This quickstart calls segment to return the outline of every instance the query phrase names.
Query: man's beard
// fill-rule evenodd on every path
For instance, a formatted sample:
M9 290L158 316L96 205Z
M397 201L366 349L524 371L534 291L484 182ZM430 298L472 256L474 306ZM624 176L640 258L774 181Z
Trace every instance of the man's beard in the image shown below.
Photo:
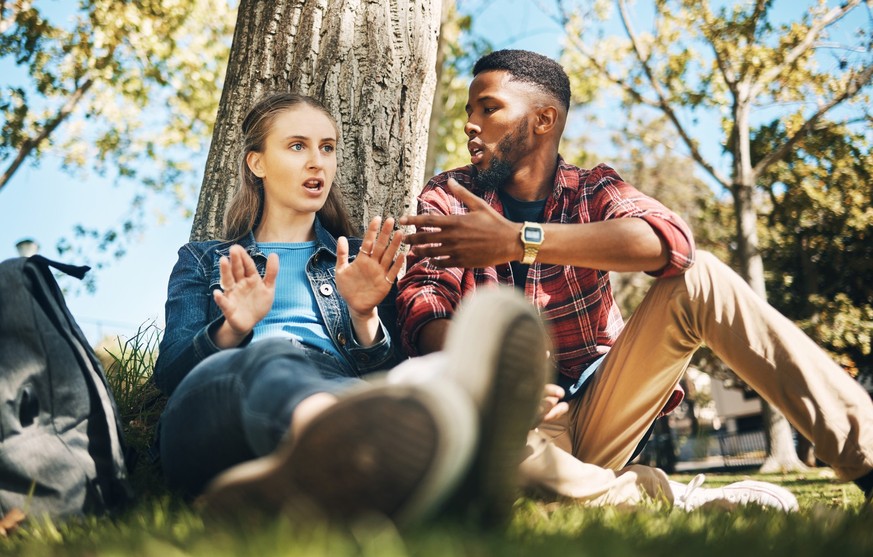
M522 119L518 126L511 132L503 137L498 144L487 169L477 172L473 179L474 184L479 188L488 191L494 191L503 186L510 178L515 170L514 165L518 153L524 146L524 139L527 135L528 129L527 119Z

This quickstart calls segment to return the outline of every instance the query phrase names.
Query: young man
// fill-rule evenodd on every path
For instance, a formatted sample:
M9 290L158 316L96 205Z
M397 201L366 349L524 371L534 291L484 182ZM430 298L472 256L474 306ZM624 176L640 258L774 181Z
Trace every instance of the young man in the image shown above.
M633 452L669 399L697 347L705 343L754 389L783 412L797 429L814 443L818 457L832 466L841 479L856 481L870 498L873 480L873 404L865 391L793 324L754 294L742 279L708 253L695 252L691 231L677 215L621 180L616 172L604 164L587 171L566 163L557 152L571 100L569 81L561 66L541 54L508 49L482 57L475 66L469 92L466 128L472 164L433 177L419 196L418 215L400 219L418 230L405 240L412 246L398 299L403 345L411 356L441 349L450 318L461 299L483 286L515 283L550 325L558 387L552 386L546 401L554 407L551 418L529 442L535 455L521 466L528 482L558 493L596 502L634 503L640 491L667 490L664 474L642 467L624 469ZM612 297L608 271L643 271L659 278L626 326ZM575 467L552 443L587 464ZM556 405L562 395L567 405Z

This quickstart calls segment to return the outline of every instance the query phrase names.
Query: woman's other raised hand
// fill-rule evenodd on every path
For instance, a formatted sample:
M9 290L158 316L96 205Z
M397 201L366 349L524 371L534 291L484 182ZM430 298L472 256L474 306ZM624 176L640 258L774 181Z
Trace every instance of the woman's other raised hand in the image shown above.
M379 321L376 307L389 292L403 264L403 257L397 255L404 235L398 231L392 234L395 218L386 218L383 224L381 217L376 217L371 220L363 238L360 250L354 260L350 264L348 240L344 237L338 238L337 247L336 280L338 289L349 309L358 342L366 346L378 341L379 329Z

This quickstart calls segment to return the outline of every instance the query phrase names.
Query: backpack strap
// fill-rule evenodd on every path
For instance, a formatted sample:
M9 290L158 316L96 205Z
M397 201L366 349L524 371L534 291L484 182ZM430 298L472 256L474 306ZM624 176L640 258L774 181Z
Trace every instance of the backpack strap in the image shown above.
M44 268L48 267L52 267L66 274L81 280L92 267L86 266L80 266L63 263L52 260L40 255L33 255L27 259L27 263L32 263L40 265Z

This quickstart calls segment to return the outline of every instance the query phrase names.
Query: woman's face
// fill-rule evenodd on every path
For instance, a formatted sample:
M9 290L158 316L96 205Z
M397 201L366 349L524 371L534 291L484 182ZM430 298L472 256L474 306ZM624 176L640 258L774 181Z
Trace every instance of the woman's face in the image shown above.
M263 179L265 211L290 211L296 214L312 214L321 209L326 200L336 173L337 164L336 156L337 133L332 121L321 110L305 105L299 105L280 114L276 117L266 138L262 152L250 152L245 160L254 174Z

